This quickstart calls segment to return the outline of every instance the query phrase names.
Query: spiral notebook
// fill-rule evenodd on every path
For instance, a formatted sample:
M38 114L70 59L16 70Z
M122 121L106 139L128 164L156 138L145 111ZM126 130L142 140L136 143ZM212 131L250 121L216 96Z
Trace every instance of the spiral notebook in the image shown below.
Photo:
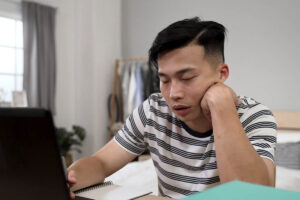
M86 188L75 191L75 195L81 197L89 198L97 200L128 200L133 199L150 194L151 193L150 189L140 188L135 188L127 186L122 186L114 184L110 181L106 182L90 186Z

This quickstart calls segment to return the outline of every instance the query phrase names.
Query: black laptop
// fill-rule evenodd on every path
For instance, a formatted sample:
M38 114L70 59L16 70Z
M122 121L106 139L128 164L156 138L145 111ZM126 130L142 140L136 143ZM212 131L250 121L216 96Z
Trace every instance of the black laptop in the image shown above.
M54 126L51 114L49 111L43 109L23 108L0 108L0 199L7 200L67 200L71 199L69 195L66 178L64 173L63 164L60 156L56 138ZM76 197L77 200L87 198Z

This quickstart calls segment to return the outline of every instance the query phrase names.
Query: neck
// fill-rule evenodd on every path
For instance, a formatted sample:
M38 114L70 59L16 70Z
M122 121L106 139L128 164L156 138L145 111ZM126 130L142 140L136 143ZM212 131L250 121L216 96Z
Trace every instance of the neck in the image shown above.
M207 120L205 117L201 117L200 119L192 121L185 122L185 123L188 127L194 131L201 133L205 133L210 130L212 129L212 125L211 121Z

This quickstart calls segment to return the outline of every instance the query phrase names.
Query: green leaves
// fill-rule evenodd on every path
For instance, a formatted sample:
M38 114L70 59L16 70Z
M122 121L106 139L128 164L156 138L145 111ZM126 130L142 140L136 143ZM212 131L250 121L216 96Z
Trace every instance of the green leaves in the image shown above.
M74 132L76 133L74 134L78 134L77 135L82 142L85 138L86 134L85 130L82 128L82 127L74 125L72 127Z
M67 129L63 128L56 128L56 134L60 151L60 152L64 157L69 151L74 150L78 152L78 153L82 153L81 152L80 148L73 146L82 146L82 141L85 139L86 133L85 129L79 126L73 125L72 127L72 131L68 131Z

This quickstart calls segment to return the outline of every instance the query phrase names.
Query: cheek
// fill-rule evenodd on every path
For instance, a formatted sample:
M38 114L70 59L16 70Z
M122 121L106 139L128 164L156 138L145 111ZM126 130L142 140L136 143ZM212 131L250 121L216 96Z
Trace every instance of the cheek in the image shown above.
M169 90L164 87L160 87L160 91L162 95L166 101L167 105L171 105L170 95L169 94Z
M167 89L164 85L163 87L160 83L160 90L165 99L169 96L169 92L168 87Z
M189 87L185 89L185 93L192 99L195 101L200 101L203 97L205 93L209 87L210 85L206 83L202 84L196 84L191 87Z
M197 102L201 100L203 96L204 93L202 89L200 88L193 88L189 90L186 90L186 95L189 96L190 99Z

